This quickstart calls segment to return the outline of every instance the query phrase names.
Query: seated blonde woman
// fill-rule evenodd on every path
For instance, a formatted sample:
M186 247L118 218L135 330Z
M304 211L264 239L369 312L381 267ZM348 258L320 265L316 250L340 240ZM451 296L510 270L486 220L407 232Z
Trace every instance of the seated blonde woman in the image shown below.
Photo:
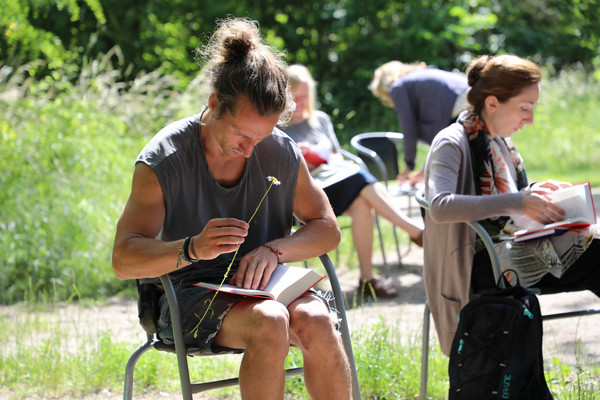
M307 68L301 65L291 65L288 70L292 90L296 104L296 108L287 127L282 128L300 147L314 177L319 180L319 172L324 171L327 176L337 173L342 175L342 179L324 189L336 215L349 215L352 219L352 228L353 241L359 258L360 275L358 291L368 296L374 293L378 297L392 297L397 295L397 289L374 276L373 271L372 254L374 222L373 211L388 220L396 226L406 231L413 242L422 247L422 226L411 219L395 206L385 188L367 171L352 163L343 163L339 142L336 136L329 116L325 113L315 109L315 82Z

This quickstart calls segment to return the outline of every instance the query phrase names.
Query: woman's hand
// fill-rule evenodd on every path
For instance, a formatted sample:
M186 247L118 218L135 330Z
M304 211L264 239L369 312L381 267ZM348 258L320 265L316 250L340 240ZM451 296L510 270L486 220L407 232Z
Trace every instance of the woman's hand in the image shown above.
M532 185L532 187L524 190L524 216L539 223L546 224L559 221L564 219L565 212L562 208L550 202L548 197L550 193L560 187L557 183L548 181L544 183Z
M541 182L537 182L531 185L532 190L533 189L540 190L553 191L564 188L572 186L572 184L567 182L563 182L554 180L546 180L548 181Z
M298 142L297 144L299 147L303 155L307 153L312 151L312 147L313 147L310 143L306 142Z

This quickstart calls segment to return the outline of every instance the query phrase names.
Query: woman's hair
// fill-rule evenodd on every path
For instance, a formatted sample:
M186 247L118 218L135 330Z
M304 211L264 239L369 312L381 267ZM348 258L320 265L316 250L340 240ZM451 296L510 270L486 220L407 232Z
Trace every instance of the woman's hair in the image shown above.
M261 116L270 116L279 115L279 123L285 125L289 120L295 106L288 83L286 68L282 54L274 49L263 41L257 22L251 20L231 17L226 19L217 21L217 28L204 48L195 50L204 64L204 69L209 81L211 91L215 92L219 101L219 106L214 115L217 119L226 112L234 112L239 96L246 96Z
M408 64L397 61L391 61L382 65L375 70L373 78L369 86L369 90L385 105L389 107L393 107L393 103L389 95L389 90L393 83L406 74L413 71L426 68L426 64L423 62L419 62Z
M502 103L517 95L527 86L541 82L541 72L538 66L532 62L514 55L486 56L479 57L471 62L467 68L468 82L470 89L467 95L467 99L476 113L480 115L485 105L485 101L488 96L494 96Z
M313 119L316 101L316 83L306 66L299 64L295 64L288 67L288 75L292 93L294 93L299 84L304 83L308 85L308 99L306 107L306 111L309 122Z

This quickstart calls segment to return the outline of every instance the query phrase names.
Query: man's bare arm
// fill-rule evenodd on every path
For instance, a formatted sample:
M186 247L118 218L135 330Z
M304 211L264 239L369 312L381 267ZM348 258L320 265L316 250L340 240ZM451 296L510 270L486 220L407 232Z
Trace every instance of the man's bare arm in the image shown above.
M138 163L135 168L131 194L118 221L113 251L113 266L115 273L119 279L128 279L150 277L156 277L174 271L178 268L182 268L190 264L178 257L184 239L168 242L155 239L163 225L165 213L164 200L162 190L154 171L144 163ZM247 234L248 224L243 221L232 218L217 218L209 221L199 234L193 236L194 246L198 259L212 259L223 253L235 251Z

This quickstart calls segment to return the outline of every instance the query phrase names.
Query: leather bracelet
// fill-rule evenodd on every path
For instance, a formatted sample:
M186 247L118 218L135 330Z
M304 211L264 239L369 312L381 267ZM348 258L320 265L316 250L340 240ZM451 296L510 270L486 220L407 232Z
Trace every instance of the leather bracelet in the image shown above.
M266 244L262 244L261 247L265 247L267 248L276 255L278 264L281 264L279 256L283 254L284 253L279 250L275 249L268 243L264 243Z
M189 247L191 256L195 257L192 259L196 260L200 260L199 259L195 250L194 241L193 242L193 237L190 237L190 242Z
M189 252L189 248L191 239L190 235L184 239L183 245L182 247L184 260L189 263L193 263L199 261L199 259L195 259L191 258Z

